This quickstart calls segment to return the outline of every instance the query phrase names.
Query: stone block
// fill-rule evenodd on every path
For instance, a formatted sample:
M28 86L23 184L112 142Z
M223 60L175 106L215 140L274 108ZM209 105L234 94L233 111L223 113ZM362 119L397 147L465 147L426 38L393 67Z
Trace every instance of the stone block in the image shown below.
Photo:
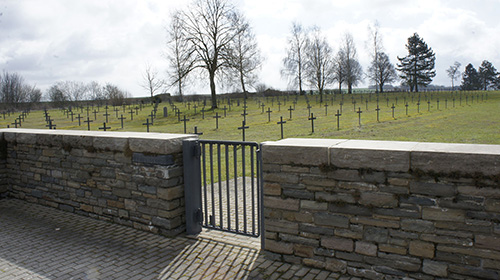
M318 247L319 245L319 241L315 239L308 238L290 234L283 233L279 233L279 238L283 241L292 243L305 245L313 247Z
M378 255L377 254L377 246L376 244L360 241L356 241L355 246L355 252L363 255L374 256Z
M300 257L311 258L314 256L314 247L300 244L295 244L293 245L294 249L294 255L295 255Z
M298 235L299 231L299 225L298 223L280 220L274 220L266 219L265 222L265 228L266 230L271 232L286 233L296 235Z
M487 199L485 202L485 209L488 211L496 212L500 212L500 199Z
M303 259L302 263L306 266L314 267L320 269L324 269L326 264L324 263L326 262L314 259L308 258L304 258L306 259Z
M382 252L397 254L402 255L406 255L407 251L408 250L404 247L394 245L386 244L379 244L378 249Z
M93 138L93 147L98 150L111 151L117 151L122 152L128 149L128 139L126 138L120 138L112 137L111 135L108 137L103 136Z
M490 270L479 267L464 266L451 264L448 269L451 272L476 278L479 279L495 279L495 280L500 278L500 273L497 271Z
M300 202L300 200L296 199L283 199L279 197L265 196L264 199L264 207L269 208L286 210L297 211L299 210Z
M321 211L326 211L328 208L328 204L324 202L320 202L308 200L301 200L300 203L300 208L303 209Z
M317 186L333 188L337 185L336 181L331 179L324 176L316 175L305 175L301 174L300 179L300 183L301 183L307 186Z
M436 196L441 196L448 197L453 196L455 195L457 191L454 186L446 184L438 183L433 183L413 181L411 182L410 183L410 192L414 194L420 194L429 195L433 197Z
M420 240L432 242L438 244L449 244L458 245L466 247L470 247L474 245L473 244L472 239L463 237L459 238L452 237L448 236L439 235L431 234L421 234Z
M283 196L288 198L307 199L310 201L310 199L314 199L314 193L306 190L300 189L292 189L284 188L283 191Z
M500 237L494 236L479 235L475 235L475 244L474 242L475 247L488 249L500 251Z
M362 230L357 230L359 231L348 229L340 229L336 228L334 232L335 236L337 236L352 239L358 239L358 240L363 238L363 234Z
M347 270L347 262L341 260L330 258L328 258L325 263L325 269L331 271L335 272L339 272L345 274Z
M332 237L326 236L321 238L321 246L322 246L328 249L332 249L337 250L351 252L354 250L354 244L353 240L344 238Z
M434 257L435 249L434 244L429 242L425 242L416 240L411 240L413 241L410 241L409 249L409 253L412 255L426 258L431 259Z
M346 140L324 139L286 139L281 141L271 142L266 142L262 143L263 159L263 163L272 163L292 165L305 165L318 166L322 164L328 164L328 147L335 145Z
M287 255L293 254L294 246L293 244L289 243L276 241L274 240L266 239L265 242L265 249L271 252L282 254L289 254Z
M418 219L404 219L402 220L401 221L401 229L406 231L423 232L434 232L435 230L434 225L431 221L427 221Z
M362 179L360 175L358 170L340 169L328 172L328 178L335 179L333 180L345 181L358 182L362 181Z
M388 178L388 180L387 180L390 185L399 186L408 186L410 181L408 179L400 178Z
M334 147L330 148L330 161L332 165L342 168L361 169L370 169L380 171L384 171L407 172L410 168L410 150L417 144L410 142L378 141L371 141L349 140Z
M349 218L345 216L341 215L332 214L327 212L319 212L314 214L314 220L315 224L320 225L333 227L340 228L348 228L349 226Z
M381 207L390 208L395 207L398 205L398 201L397 197L393 194L384 193L376 192L362 192L361 195L359 203L363 205L367 205L377 207Z
M337 202L351 203L352 204L356 202L356 201L352 194L346 193L339 193L319 192L315 192L315 199L316 201Z
M388 239L389 233L388 229L383 228L373 227L366 227L364 231L364 240L369 241L380 243L386 243Z
M377 219L365 217L354 217L352 218L351 219L351 223L356 224L360 224L367 225L384 228L398 228L401 226L400 225L399 221L395 220L383 219Z
M157 188L157 195L159 199L170 200L172 200L184 197L184 186L175 186L177 187L165 188Z
M443 221L464 222L465 218L465 210L455 209L438 208L432 207L424 207L422 211L422 219L426 220Z
M289 184L297 184L299 181L299 176L296 174L276 173L264 173L263 176L263 180L266 182L271 182Z
M264 195L278 196L281 195L282 189L280 184L276 183L270 183L264 182L263 189Z
M440 277L447 277L448 275L447 269L448 267L446 263L438 262L430 260L424 259L423 264L422 271L427 274Z

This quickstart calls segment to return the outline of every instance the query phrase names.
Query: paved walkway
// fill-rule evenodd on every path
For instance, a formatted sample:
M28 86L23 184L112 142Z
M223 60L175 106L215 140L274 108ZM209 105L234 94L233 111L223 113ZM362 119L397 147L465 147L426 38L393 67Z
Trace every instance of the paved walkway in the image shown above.
M337 279L340 275L324 271L286 264L268 259L255 246L255 240L218 234L218 240L211 240L213 233L205 232L196 239L185 237L169 238L101 221L14 199L2 199L0 203L0 279L165 279ZM239 242L236 246L233 241Z

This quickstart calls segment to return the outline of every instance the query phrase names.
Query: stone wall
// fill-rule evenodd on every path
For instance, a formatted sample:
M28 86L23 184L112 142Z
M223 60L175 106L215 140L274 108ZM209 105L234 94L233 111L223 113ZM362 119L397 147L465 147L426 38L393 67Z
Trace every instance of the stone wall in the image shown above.
M3 136L0 132L0 198L2 198L8 195L8 186L7 181L8 179L6 169L7 144L5 140L4 141Z
M291 263L297 263L347 274L353 276L373 279L410 277L417 279L447 278L452 279L499 279L500 271L500 146L376 141L299 139L263 143L264 198L266 239L265 248L270 256Z
M8 190L10 196L80 214L107 220L148 231L171 235L179 234L185 230L185 220L182 151L182 139L193 136L151 133L133 133L15 129L1 129L1 143L7 178L2 178L2 182L7 182ZM0 168L3 162L0 156Z

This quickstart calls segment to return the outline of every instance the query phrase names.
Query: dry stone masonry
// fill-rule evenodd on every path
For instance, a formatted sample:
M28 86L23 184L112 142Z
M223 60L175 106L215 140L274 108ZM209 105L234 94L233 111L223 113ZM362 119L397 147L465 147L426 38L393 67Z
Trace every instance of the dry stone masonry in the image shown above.
M370 279L411 277L417 279L449 278L454 279L500 279L500 146L493 145L438 144L426 143L375 141L303 139L287 139L263 144L264 199L266 240L265 247L271 257L285 261Z
M182 139L190 136L186 135L76 131L46 130L2 129L0 133L0 180L0 194L8 192L10 196L80 214L131 226L138 229L170 235L176 235L185 231L185 220L182 151Z

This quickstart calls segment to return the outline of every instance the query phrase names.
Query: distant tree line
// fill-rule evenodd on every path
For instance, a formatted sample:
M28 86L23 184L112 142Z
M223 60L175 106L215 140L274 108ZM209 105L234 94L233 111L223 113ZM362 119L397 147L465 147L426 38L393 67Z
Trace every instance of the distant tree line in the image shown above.
M31 104L40 102L42 95L41 91L35 86L30 85L26 83L23 77L17 73L11 73L4 71L0 76L0 103L3 103L6 107L10 108L14 108L21 104Z
M109 83L102 85L95 81L86 83L75 81L62 81L54 84L47 91L47 99L60 107L64 107L71 102L88 100L97 101L108 102L112 105L122 105L126 98L130 97L129 93L121 89L117 86Z
M466 66L462 76L461 90L481 90L500 89L500 74L492 64L490 61L484 60L479 68L477 69L470 63ZM450 72L448 73L451 78Z

